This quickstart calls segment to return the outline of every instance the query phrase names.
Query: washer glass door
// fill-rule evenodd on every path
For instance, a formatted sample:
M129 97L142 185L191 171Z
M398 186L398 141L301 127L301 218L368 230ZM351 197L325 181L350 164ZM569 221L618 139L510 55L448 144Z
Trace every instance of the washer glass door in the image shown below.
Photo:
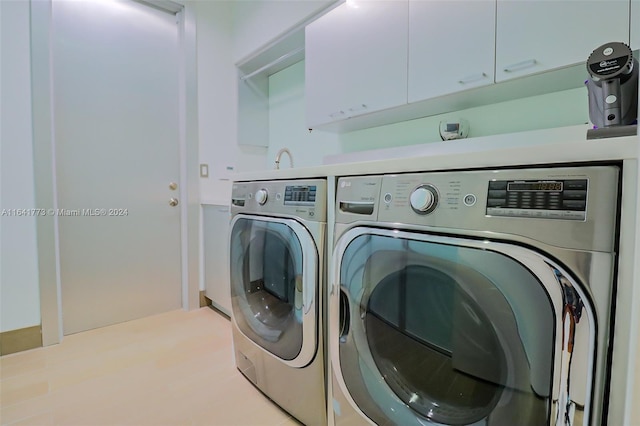
M292 366L304 366L313 358L316 346L316 291L318 257L312 237L301 224L293 220L239 215L232 221L230 237L230 252L232 311L234 321L245 336Z
M489 243L403 232L356 228L342 238L336 250L340 288L339 305L338 368L342 383L358 409L377 424L423 425L426 421L449 425L497 425L512 424L547 425L555 416L575 416L576 403L571 411L558 407L558 398L562 344L564 299L568 293L577 310L585 306L568 281L558 279L558 270L531 256L529 250L512 246L517 259L493 249ZM586 324L589 334L589 315L584 315L581 327ZM574 395L583 405L588 396L578 397ZM583 374L588 374L585 360ZM532 263L525 267L522 260Z

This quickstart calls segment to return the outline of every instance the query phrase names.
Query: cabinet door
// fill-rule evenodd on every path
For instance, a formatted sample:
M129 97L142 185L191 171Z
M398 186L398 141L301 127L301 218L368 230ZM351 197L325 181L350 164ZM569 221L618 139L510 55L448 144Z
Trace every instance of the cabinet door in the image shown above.
M305 88L307 120L309 127L406 104L407 100L407 42L408 4L406 0L353 0L342 4L306 27L305 52Z
M409 5L409 38L408 99L410 103L493 83L494 79L495 23L495 0L465 0L461 1L441 0L410 0Z
M626 42L629 38L629 0L497 0L496 69L496 82L566 66L585 62L592 51L604 43L615 41Z
M219 309L228 315L231 315L230 276L230 269L228 257L229 229L230 218L229 213L229 207L220 205L204 205L203 210L204 258L205 292L206 296L211 299L215 307Z

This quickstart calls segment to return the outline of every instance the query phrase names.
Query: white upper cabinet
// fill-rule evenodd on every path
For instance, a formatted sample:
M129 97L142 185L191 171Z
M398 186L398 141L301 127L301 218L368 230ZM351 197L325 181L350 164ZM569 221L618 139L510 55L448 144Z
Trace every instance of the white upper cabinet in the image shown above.
M409 4L409 38L408 99L409 103L444 95L475 87L492 84L494 80L495 36L495 0L464 0L460 1L442 0L411 0Z
M306 27L306 94L307 122L310 128L317 127L347 131L369 127L527 96L578 87L588 75L579 69L594 49L608 42L631 42L632 49L640 49L640 0L348 0ZM545 76L513 81L507 86L493 84L548 72Z
M496 82L502 81L578 63L585 62L591 52L602 44L615 41L627 42L629 38L629 0L497 0L496 65Z
M306 116L309 127L328 123L405 104L407 100L407 47L408 0L348 0L306 27L305 54L305 78Z

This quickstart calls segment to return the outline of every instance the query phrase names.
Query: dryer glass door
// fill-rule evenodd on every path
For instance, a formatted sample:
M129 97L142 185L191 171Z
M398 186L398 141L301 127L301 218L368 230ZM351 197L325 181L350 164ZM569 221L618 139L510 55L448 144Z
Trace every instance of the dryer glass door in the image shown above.
M232 221L230 238L231 288L233 318L242 333L266 350L293 366L304 366L313 358L316 346L316 317L317 313L316 298L318 256L311 236L302 225L294 220L244 216L239 215Z
M573 415L586 398L585 391L576 391L572 414L552 406L560 388L554 378L561 376L561 325L567 297L580 311L584 305L568 282L561 283L554 269L520 247L513 247L515 258L498 251L489 243L384 230L361 230L356 230L338 245L340 296L339 375L359 410L378 424L424 424L425 420L448 425L498 425L513 424L548 425L555 416ZM589 337L589 315L585 313L581 320ZM585 361L581 375L589 372Z

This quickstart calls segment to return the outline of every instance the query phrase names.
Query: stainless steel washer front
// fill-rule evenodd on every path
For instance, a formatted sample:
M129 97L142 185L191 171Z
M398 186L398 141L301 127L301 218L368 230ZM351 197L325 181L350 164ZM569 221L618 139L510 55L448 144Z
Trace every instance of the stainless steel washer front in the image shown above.
M233 185L231 210L232 214L229 249L232 305L232 327L236 365L243 374L271 399L296 418L307 425L326 425L326 400L323 316L325 288L324 284L325 268L324 256L326 233L326 179L308 180L237 182Z
M560 424L600 425L609 371L607 346L611 312L618 177L617 166L407 174L341 178L338 182L336 206L336 240L329 310L329 337L334 420L337 425L362 423L420 425L430 422L447 425Z

